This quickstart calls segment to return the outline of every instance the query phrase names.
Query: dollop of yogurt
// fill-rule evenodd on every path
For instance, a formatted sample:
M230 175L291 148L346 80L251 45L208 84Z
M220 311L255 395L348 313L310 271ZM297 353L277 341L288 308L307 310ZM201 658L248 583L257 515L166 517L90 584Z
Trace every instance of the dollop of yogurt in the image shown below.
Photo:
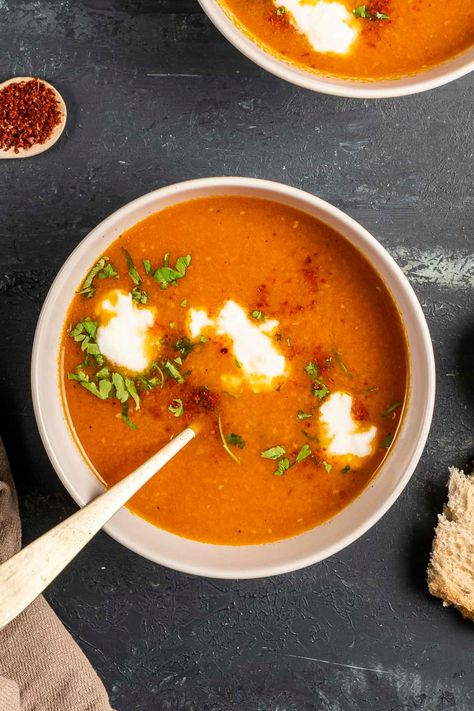
M248 316L246 310L233 300L228 300L212 320L204 310L190 309L188 327L191 337L197 338L203 329L211 328L219 335L225 335L232 341L233 354L243 375L255 393L273 387L275 379L286 377L286 359L278 350L271 336L278 325L278 321L267 319L261 322L256 322ZM222 376L225 385L229 385L234 390L243 378L230 374Z
M327 398L319 409L319 418L328 442L327 450L330 455L337 456L353 456L361 458L369 456L372 452L374 442L377 432L377 426L364 427L352 418L352 404L353 398L347 393L340 391L336 391Z
M323 0L274 0L274 6L279 7L283 6L289 14L291 22L297 30L306 36L313 49L318 52L344 54L348 52L358 33L352 16L342 3Z
M131 294L117 289L111 291L98 307L98 313L100 324L97 331L97 343L102 354L110 361L133 372L140 372L146 370L152 359L150 355L149 330L153 325L155 316L153 310L137 306L133 300Z

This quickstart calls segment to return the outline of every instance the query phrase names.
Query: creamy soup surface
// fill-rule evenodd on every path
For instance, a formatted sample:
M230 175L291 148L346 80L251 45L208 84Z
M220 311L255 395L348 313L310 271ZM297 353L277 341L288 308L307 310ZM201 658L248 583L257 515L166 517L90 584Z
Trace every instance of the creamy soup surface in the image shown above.
M63 398L70 425L88 461L106 485L119 481L190 423L198 429L197 437L131 500L130 509L153 524L184 537L219 544L255 544L290 537L328 520L351 502L367 486L392 445L402 412L408 382L406 340L398 312L383 282L362 255L334 230L300 211L268 201L230 196L189 201L155 213L121 235L86 275L78 275L78 291L68 311L62 342L60 365Z
M389 79L413 74L435 66L467 49L474 44L474 3L470 0L376 0L368 3L360 3L356 0L242 0L220 0L223 7L237 26L275 55L311 70L328 75L367 80Z

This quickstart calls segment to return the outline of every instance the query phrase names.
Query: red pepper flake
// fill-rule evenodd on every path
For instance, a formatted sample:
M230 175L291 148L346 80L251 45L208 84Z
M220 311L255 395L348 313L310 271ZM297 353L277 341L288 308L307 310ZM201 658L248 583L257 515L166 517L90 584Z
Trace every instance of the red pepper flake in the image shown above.
M26 81L12 82L0 90L0 148L5 151L13 148L15 153L19 153L20 149L28 150L32 145L44 143L50 136L55 126L61 122L62 116L57 98L52 89L36 78Z

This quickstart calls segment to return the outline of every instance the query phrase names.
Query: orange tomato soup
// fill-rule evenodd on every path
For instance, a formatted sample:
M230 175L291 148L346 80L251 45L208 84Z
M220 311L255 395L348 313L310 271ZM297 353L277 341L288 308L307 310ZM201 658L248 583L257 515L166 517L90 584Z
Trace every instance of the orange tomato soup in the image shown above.
M365 80L376 80L397 78L429 69L462 52L474 44L474 3L470 0L376 0L363 4L356 0L288 0L288 10L284 0L220 0L223 8L237 26L265 49L279 58L324 75ZM301 14L320 4L313 18ZM322 29L318 33L318 22ZM337 3L336 15L333 14Z
M338 233L311 216L280 204L258 199L229 196L184 202L152 215L121 235L107 250L106 254L83 280L68 311L62 342L60 365L63 398L70 425L90 465L106 484L113 484L141 464L189 423L198 428L197 437L131 500L129 509L153 524L184 537L217 544L257 544L293 536L327 520L349 504L368 485L391 446L402 412L408 381L406 339L399 315L387 288L363 255Z

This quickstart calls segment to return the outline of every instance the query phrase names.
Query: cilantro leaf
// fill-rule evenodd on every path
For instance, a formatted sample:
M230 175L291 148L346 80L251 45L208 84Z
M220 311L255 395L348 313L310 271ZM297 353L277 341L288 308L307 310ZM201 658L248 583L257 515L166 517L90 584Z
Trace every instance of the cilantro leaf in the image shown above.
M283 458L278 461L277 465L277 469L273 472L275 476L282 476L290 467L290 463L288 458Z
M367 19L371 21L384 20L390 20L390 16L384 13L376 11L377 12L371 12L367 5L360 5L352 10L353 14L356 18Z
M128 251L124 248L123 250L125 254L129 270L128 273L133 282L135 286L139 286L142 280Z
M108 257L104 256L99 259L90 270L87 275L78 293L84 296L84 298L92 298L95 293L95 289L93 285L94 278L103 270L105 266L108 261Z
M194 348L194 344L190 340L190 339L185 336L183 336L175 342L174 349L179 352L184 359L192 352Z
M170 285L177 286L177 280L183 278L186 274L186 270L191 264L191 256L189 255L177 257L175 268L169 267L169 254L166 254L163 260L163 266L156 269L153 275L154 279L159 283L162 289L165 289Z
M264 458L276 460L277 459L286 453L285 447L281 445L277 445L261 452L261 457Z
M163 363L163 367L167 370L169 375L173 378L180 384L184 384L184 378L180 371L178 367L168 360Z
M326 472L329 473L330 473L331 469L332 469L332 465L326 461L324 461L322 462Z
M230 445L235 446L241 449L245 448L245 442L241 436L235 433L229 433L226 438L227 443Z
M307 413L301 410L300 409L297 413L297 419L300 421L308 419L314 416L313 415L312 413Z
M172 413L173 413L175 417L179 417L184 414L184 409L182 400L178 398L177 398L172 401L168 407L168 410Z
M296 463L298 463L302 461L308 457L311 456L312 452L310 447L308 444L304 444L301 448L296 457Z

